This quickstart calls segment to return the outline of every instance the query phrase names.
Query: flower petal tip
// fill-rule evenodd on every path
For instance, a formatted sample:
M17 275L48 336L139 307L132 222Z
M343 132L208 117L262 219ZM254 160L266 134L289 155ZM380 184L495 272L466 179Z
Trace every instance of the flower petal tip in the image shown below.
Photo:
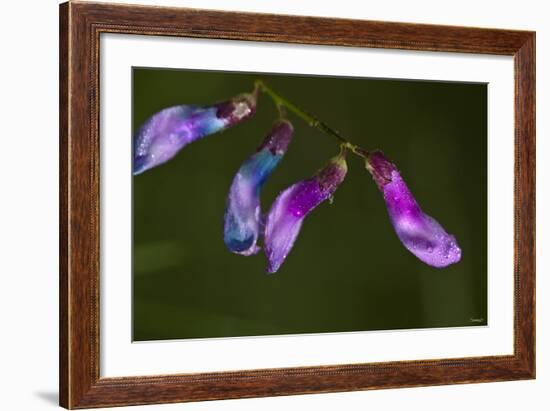
M266 274L270 275L276 273L279 267L277 267L271 266L268 262L268 265L266 269Z

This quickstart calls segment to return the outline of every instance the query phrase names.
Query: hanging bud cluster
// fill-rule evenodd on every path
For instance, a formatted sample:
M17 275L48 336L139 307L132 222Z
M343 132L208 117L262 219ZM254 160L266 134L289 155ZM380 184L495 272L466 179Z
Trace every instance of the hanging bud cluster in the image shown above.
M322 203L331 198L344 180L347 172L346 147L365 159L367 167L383 196L391 223L401 243L420 260L433 267L442 268L461 261L462 252L454 236L447 233L437 221L422 210L405 183L395 165L379 151L369 152L351 144L323 124L321 128L345 142L339 155L333 158L313 176L294 183L279 193L265 216L261 211L261 190L283 158L293 137L295 127L286 119L281 117L274 124L256 151L244 161L233 178L228 194L224 218L223 241L230 252L246 256L257 254L261 249L259 244L263 241L268 273L277 272L293 248L306 216ZM133 174L137 175L168 161L187 145L206 136L217 133L251 118L255 114L259 89L258 85L253 93L242 94L224 102L205 107L183 105L166 108L151 116L139 129L134 138ZM310 115L288 104L293 111L311 124L321 124ZM285 101L264 85L264 89L280 107Z

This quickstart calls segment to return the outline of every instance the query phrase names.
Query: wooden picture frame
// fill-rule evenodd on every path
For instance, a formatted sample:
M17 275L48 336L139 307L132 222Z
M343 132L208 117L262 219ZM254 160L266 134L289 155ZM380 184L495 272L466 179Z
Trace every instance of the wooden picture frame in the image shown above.
M274 15L209 11L192 9L68 2L60 6L60 376L60 405L69 409L314 393L528 379L535 378L535 32ZM515 115L514 318L514 355L323 366L136 377L100 378L99 365L100 340L99 335L99 195L99 53L101 33L124 33L128 34L276 42L444 52L477 53L513 56L515 76Z

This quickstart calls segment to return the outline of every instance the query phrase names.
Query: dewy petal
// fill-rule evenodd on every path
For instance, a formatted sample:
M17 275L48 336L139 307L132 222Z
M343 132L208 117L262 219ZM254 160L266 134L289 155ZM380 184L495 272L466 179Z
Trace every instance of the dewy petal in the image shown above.
M183 105L166 108L151 116L139 129L134 139L134 151L133 174L136 175L159 165L171 159L183 148L188 144L205 136L221 131L249 118L256 112L256 94L243 94L228 101L207 107L201 107L189 105Z
M339 156L332 159L328 165L317 173L314 177L299 182L291 186L279 194L268 213L265 231L265 251L268 261L267 272L272 273L277 271L286 258L292 248L301 228L305 216L321 203L332 196L345 177L347 170L347 166L343 156Z
M241 166L233 180L228 197L224 221L224 241L228 249L233 252L244 255L256 254L260 249L257 244L261 227L261 218L260 195L261 188L281 160L293 135L293 126L288 120L279 120L274 125L258 150Z
M422 211L394 164L390 161L379 151L374 151L368 158L367 166L379 188L383 193L390 219L397 235L405 247L418 258L425 263L433 267L442 268L454 263L458 263L461 259L461 251L454 236L447 233L437 221Z

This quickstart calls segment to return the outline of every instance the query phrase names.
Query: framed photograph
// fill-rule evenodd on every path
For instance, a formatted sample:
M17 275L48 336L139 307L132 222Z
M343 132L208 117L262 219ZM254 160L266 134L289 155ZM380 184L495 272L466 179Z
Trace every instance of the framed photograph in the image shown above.
M69 409L528 379L535 378L535 32L197 10L193 9L70 2L60 5L60 405Z

